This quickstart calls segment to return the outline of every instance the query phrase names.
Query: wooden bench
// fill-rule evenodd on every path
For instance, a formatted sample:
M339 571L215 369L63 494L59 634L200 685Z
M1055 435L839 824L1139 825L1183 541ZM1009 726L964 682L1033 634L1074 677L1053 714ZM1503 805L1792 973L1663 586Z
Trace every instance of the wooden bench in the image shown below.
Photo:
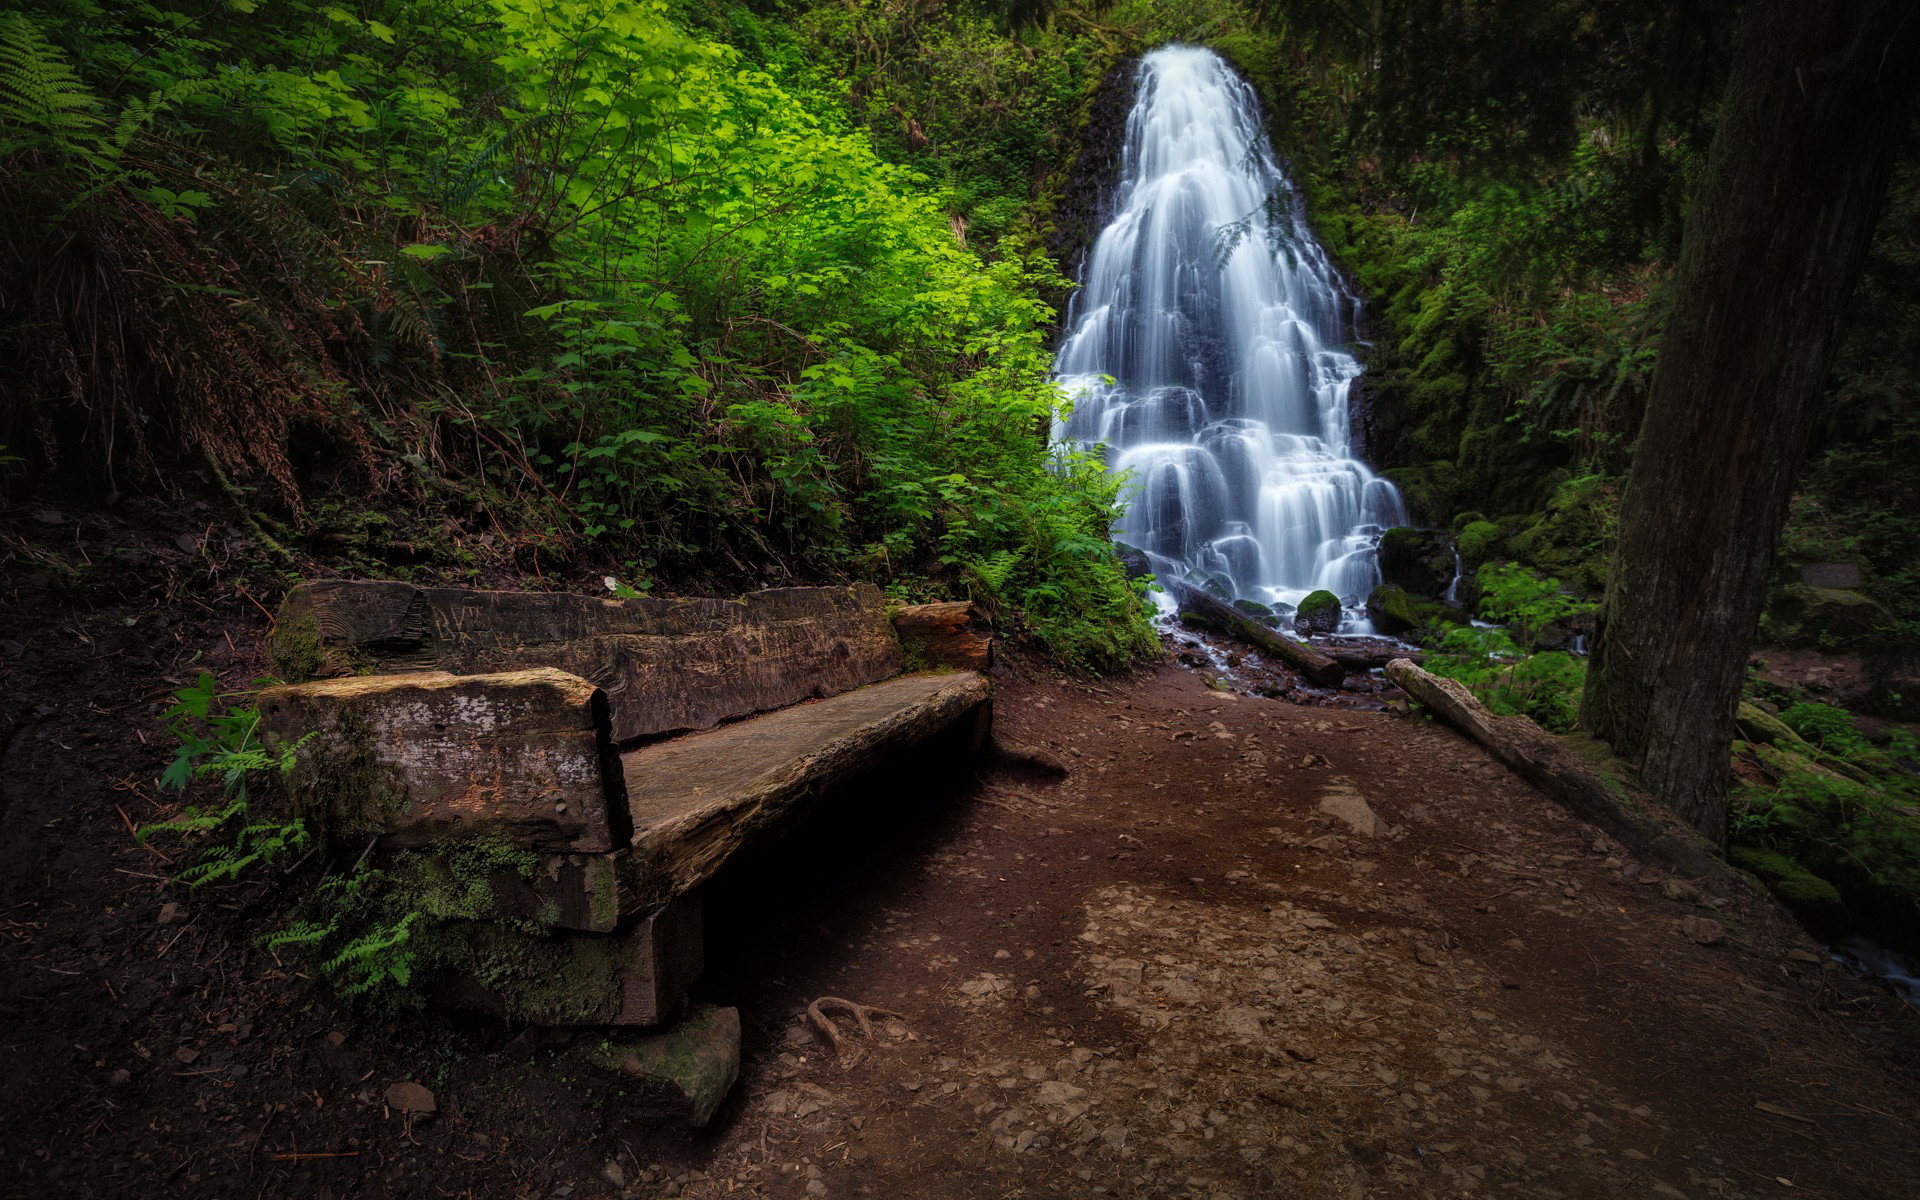
M433 914L462 936L467 961L450 974L438 998L454 1005L544 1024L657 1025L679 1006L704 963L697 891L734 855L821 792L897 755L929 753L936 742L967 753L984 745L991 720L990 641L964 602L891 611L872 585L770 590L731 599L604 599L575 595L426 588L395 582L320 581L297 586L283 603L269 648L288 684L261 693L262 728L271 745L304 739L291 793L339 845L381 852L391 865L444 881L430 893L468 898ZM479 869L486 879L449 879L447 873Z

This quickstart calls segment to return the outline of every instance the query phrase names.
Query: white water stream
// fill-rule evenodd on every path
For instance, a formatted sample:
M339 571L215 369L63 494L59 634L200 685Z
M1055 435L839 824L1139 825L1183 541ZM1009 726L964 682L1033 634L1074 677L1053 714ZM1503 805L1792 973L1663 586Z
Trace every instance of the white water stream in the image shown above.
M1158 574L1214 581L1236 598L1294 604L1317 588L1342 596L1351 632L1370 631L1358 607L1379 578L1374 555L1381 529L1407 521L1399 492L1350 453L1348 396L1362 366L1342 345L1351 337L1358 306L1311 234L1265 134L1256 95L1219 56L1206 49L1171 45L1146 56L1141 62L1112 217L1091 250L1054 368L1076 406L1056 435L1085 445L1106 444L1109 470L1133 472L1137 490L1114 536L1147 552Z

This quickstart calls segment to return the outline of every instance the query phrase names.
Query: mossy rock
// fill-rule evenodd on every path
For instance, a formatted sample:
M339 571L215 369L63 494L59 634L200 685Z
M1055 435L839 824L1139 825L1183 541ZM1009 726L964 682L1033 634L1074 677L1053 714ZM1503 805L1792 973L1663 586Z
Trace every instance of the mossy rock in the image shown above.
M738 1078L741 1034L737 1009L696 1005L672 1025L651 1033L618 1035L587 1044L583 1053L592 1064L618 1073L632 1095L627 1097L629 1106L641 1115L704 1127L713 1117Z
M1844 909L1843 897L1834 885L1816 875L1785 854L1761 847L1735 845L1729 853L1734 863L1758 877L1774 895L1796 913L1815 918L1832 918Z
M1148 557L1144 551L1130 545L1116 541L1113 545L1115 555L1129 581L1151 578L1155 575Z
M1505 550L1515 558L1589 595L1603 591L1610 564L1610 551L1619 503L1619 480L1597 475L1563 480L1557 486L1545 509L1529 526L1506 540Z
M1411 632L1423 624L1404 588L1384 583L1372 590L1366 601L1366 611L1377 632L1391 636Z
M1443 513L1449 509L1443 502L1449 491L1443 482L1450 472L1452 464L1442 461L1418 467L1397 467L1381 472L1400 491L1404 503L1414 520L1432 519L1436 513Z
M1769 640L1786 646L1817 645L1832 649L1850 648L1873 642L1893 619L1891 613L1877 601L1861 593L1846 589L1812 587L1805 584L1791 584L1775 592L1762 619L1762 632Z
M1454 556L1442 536L1432 531L1396 526L1382 535L1378 551L1378 563L1384 583L1397 586L1416 596L1436 597L1445 592L1454 575Z
M1430 630L1442 625L1468 625L1473 617L1464 609L1438 601L1417 601L1412 604L1412 611L1421 626Z
M1467 565L1477 566L1493 558L1499 549L1502 538L1499 526L1483 519L1468 522L1460 531L1456 538L1456 546L1461 557Z
M1339 597L1329 591L1323 589L1312 592L1302 600L1296 611L1296 629L1306 632L1331 633L1337 630L1342 620L1342 606Z

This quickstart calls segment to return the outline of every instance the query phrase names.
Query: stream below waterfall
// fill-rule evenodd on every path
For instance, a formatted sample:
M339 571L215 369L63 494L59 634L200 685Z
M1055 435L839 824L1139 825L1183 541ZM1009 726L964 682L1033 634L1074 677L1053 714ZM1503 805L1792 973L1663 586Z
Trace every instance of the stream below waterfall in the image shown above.
M1216 53L1176 44L1142 59L1110 218L1087 256L1054 368L1075 406L1055 436L1088 447L1103 446L1110 471L1131 473L1135 489L1113 536L1145 552L1158 575L1186 580L1226 598L1293 607L1313 590L1326 589L1343 599L1343 633L1371 633L1362 605L1379 578L1375 554L1382 529L1407 521L1399 491L1352 455L1348 398L1362 367L1350 349L1359 307L1307 226L1293 187L1271 147L1255 92Z

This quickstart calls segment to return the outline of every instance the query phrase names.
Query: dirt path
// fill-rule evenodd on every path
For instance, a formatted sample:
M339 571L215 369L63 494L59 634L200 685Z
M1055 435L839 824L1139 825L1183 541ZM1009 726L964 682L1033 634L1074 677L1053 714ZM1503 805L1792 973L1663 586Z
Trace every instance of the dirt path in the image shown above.
M1920 1115L1911 1050L1885 1001L1840 974L1757 896L1701 896L1630 861L1452 733L1420 719L1226 695L1174 664L1105 688L1003 672L996 716L1004 737L1050 750L1071 767L1065 780L1004 769L976 779L882 778L717 883L710 898L708 998L741 1006L748 1042L741 1086L707 1133L659 1133L632 1122L615 1087L578 1065L565 1041L423 1017L357 1022L308 990L299 967L253 945L271 904L249 887L183 895L124 828L154 815L155 707L169 682L204 663L245 679L259 632L132 596L116 604L49 615L5 640L4 816L9 833L0 905L1 1189L19 1195L872 1196L876 1197L1913 1196L1920 1187ZM851 1067L829 1058L799 1016L821 994L897 1008ZM415 1123L383 1105L385 1085L403 1078L432 1086L441 1112Z

